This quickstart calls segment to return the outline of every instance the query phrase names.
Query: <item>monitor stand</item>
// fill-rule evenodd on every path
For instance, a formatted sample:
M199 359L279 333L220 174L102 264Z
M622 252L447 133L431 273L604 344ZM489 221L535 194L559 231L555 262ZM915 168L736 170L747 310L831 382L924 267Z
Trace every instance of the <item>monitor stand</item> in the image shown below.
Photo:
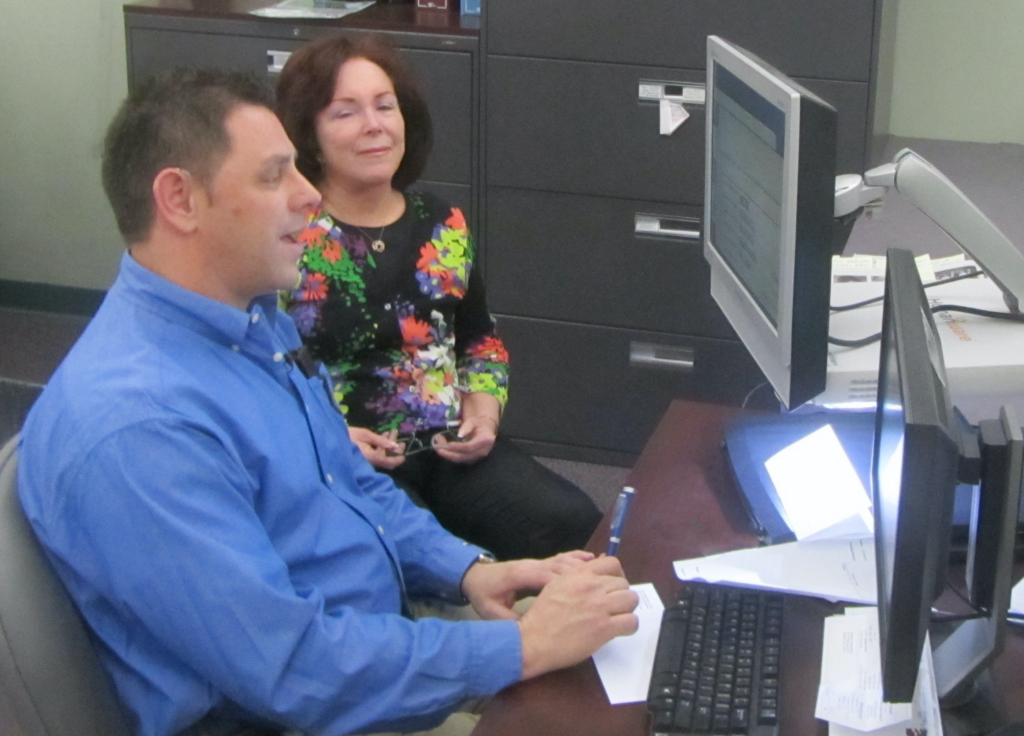
M944 736L985 736L1002 727L1007 725L1007 720L1002 714L1004 710L999 696L995 691L989 671L987 670L978 676L965 702L955 705L940 703ZM1024 735L1024 729L1020 733Z

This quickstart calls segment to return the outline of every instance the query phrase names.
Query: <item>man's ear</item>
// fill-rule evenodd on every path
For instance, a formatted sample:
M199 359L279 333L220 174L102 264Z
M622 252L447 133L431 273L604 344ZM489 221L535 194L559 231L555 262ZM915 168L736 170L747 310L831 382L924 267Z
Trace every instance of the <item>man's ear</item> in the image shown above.
M191 233L197 227L200 210L200 199L199 194L201 187L187 170L176 168L167 168L160 171L154 179L152 187L156 217L163 220L167 225L183 233Z

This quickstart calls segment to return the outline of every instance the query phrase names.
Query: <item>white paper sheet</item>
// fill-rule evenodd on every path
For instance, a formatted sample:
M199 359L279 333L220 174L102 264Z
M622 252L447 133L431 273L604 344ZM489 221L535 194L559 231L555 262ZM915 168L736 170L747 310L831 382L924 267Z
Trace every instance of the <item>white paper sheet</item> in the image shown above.
M875 736L903 736L913 728L931 736L941 736L942 728L929 641L926 637L913 704L887 704L882 701L881 672L877 611L874 606L847 610L846 614L827 618L825 622L821 676L815 716L830 723L830 736L851 736L870 732Z
M613 639L595 653L593 659L609 701L613 705L646 701L664 606L652 583L631 585L631 589L638 593L640 600L635 612L639 619L639 629L634 635Z
M876 571L873 539L854 539L850 540L818 540L788 543L735 551L706 557L673 562L676 575L680 580L701 580L709 582L723 582L751 587L798 593L822 598L832 601L844 601L874 605L877 601Z
M659 102L659 131L661 135L668 136L675 132L689 117L689 113L681 103L671 100L662 98Z
M1018 615L1024 616L1024 578L1012 588L1011 592L1009 612ZM1010 618L1009 622L1020 626L1024 626L1024 620Z
M374 4L374 0L284 0L270 6L253 10L250 14L274 18L289 18L336 19L359 11Z
M771 478L783 507L785 520L799 541L815 539L834 539L868 537L873 534L873 521L869 496L841 443L830 425L825 425L775 454L765 462L765 468Z

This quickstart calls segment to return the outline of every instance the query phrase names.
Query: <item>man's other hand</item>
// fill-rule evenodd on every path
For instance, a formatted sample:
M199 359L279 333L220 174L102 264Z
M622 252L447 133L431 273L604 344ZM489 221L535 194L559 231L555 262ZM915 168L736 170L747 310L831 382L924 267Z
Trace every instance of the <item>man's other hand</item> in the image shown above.
M592 655L596 650L615 637L635 633L640 622L633 612L638 604L638 595L630 589L618 559L614 557L601 556L578 565L552 578L539 594L531 607L518 621L521 632L523 664L522 679L526 679L557 669L573 665Z
M578 568L594 559L594 554L578 550L556 555L546 559L527 559L488 564L476 563L469 568L462 581L462 591L478 614L485 619L517 619L520 615L512 608L518 598L535 594L546 586L556 577Z

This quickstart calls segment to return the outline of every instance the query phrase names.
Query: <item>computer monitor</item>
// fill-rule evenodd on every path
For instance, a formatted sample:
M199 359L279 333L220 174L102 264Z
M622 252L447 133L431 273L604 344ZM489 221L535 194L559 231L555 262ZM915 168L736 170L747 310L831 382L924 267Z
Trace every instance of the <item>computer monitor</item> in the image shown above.
M1015 528L1020 494L1024 439L1011 407L1003 407L999 420L981 421L976 441L959 433L948 391L940 341L912 254L904 249L888 250L872 472L883 698L888 702L909 702L913 698L926 632L931 631L937 690L944 705L958 702L970 689L976 677L1001 650L1010 593ZM972 617L951 623L935 620L931 611L946 582L954 491L958 479L979 484L972 514L967 574L970 598L977 611ZM980 442L980 464L960 463L964 441Z
M818 395L825 387L836 166L837 112L833 107L756 56L716 36L707 37L706 146L704 233L704 254L711 267L711 294L787 408L792 408Z
M911 253L893 248L888 251L872 469L878 599L884 698L890 702L909 702L913 696L924 640L931 618L931 605L941 591L947 567L959 449L939 338Z

